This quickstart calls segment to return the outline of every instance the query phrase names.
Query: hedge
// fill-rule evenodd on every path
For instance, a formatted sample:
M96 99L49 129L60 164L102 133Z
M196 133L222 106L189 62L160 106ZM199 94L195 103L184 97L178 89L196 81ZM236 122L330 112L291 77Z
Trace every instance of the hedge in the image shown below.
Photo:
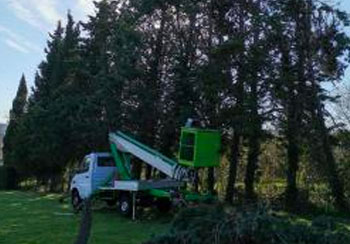
M17 185L17 182L16 171L14 168L3 166L1 166L0 169L0 190L11 190L16 189Z

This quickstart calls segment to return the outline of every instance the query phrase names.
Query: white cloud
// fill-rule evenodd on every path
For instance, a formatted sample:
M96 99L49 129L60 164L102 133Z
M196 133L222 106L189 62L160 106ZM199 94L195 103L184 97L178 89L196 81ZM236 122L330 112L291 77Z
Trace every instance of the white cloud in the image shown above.
M18 51L26 54L29 53L29 50L25 47L15 41L10 39L6 39L5 42L8 46Z
M94 7L93 0L28 0L7 0L7 5L17 18L45 32L50 31L56 26L58 20L62 20L64 22L67 9L71 9L74 16L76 20L81 20L86 21L88 15L94 14Z
M30 50L36 52L41 52L42 50L37 45L32 43L28 41L22 36L7 28L1 25L0 26L0 34L3 33L7 38L8 39L12 40L29 51Z
M18 18L22 20L35 27L45 31L54 27L60 19L63 19L63 16L59 13L57 4L61 1L53 0L40 0L42 1L34 0L9 0L8 5L13 12L16 16Z
M1 25L0 26L0 33L3 33L9 36L14 39L18 39L19 37L19 35L18 35L9 29Z
M57 10L57 6L56 5L57 1L53 0L43 0L39 2L41 3L35 5L35 9L48 24L55 26L59 20L62 20L63 18Z
M18 18L28 23L33 26L38 28L42 29L45 27L40 22L35 15L31 10L31 9L27 7L24 3L25 2L30 2L32 1L28 1L12 0L8 2L9 6L13 11L17 18Z

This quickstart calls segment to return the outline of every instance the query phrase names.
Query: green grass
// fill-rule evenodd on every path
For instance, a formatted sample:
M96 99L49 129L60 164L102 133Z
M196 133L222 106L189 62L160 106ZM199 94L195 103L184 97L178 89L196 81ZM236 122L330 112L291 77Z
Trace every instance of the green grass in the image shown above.
M77 235L80 222L80 215L73 215L68 203L62 204L58 202L58 195L41 195L37 193L12 191L0 191L0 243L13 244L29 244L52 243L58 244L73 243ZM170 219L165 217L153 219L142 218L142 220L133 221L129 219L124 218L117 213L115 209L102 208L93 212L93 216L92 231L89 244L106 243L128 244L139 243L147 240L153 235L165 232L169 225Z

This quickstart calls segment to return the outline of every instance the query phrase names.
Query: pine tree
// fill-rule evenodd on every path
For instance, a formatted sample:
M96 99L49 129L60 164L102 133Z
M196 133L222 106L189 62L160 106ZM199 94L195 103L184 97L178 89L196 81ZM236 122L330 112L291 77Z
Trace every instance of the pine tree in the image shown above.
M311 154L311 162L317 163L319 169L328 169L322 173L329 177L330 185L338 206L344 206L344 198L341 183L337 175L334 161L325 120L324 102L328 99L319 83L339 79L343 71L343 64L335 61L334 57L343 53L344 48L348 45L348 41L340 31L328 31L328 18L340 18L336 22L331 21L331 26L337 25L338 28L346 19L345 15L329 6L312 1L279 1L272 6L276 8L275 22L274 29L279 33L286 33L276 39L281 58L278 64L279 70L279 79L276 79L273 85L275 89L275 101L283 107L283 112L280 118L282 130L286 140L287 158L287 177L286 202L289 207L296 207L298 196L297 177L303 145L307 145ZM342 44L336 48L339 52L335 51L329 44L327 40L336 38ZM333 53L333 57L325 61L324 54ZM324 67L328 67L328 71L324 73ZM317 10L319 15L314 14ZM319 138L323 138L320 142Z
M259 164L259 158L263 134L262 127L266 117L262 116L261 111L266 110L266 105L263 105L263 101L267 96L266 84L270 82L268 78L272 76L271 67L272 62L267 53L271 49L270 40L271 33L265 30L264 29L264 25L268 24L269 20L267 13L268 12L266 4L259 0L255 1L251 1L248 5L248 8L251 15L252 22L250 28L251 31L249 48L247 64L249 69L247 79L248 90L247 93L247 101L245 106L247 119L245 129L245 136L247 139L248 148L247 163L244 181L245 183L245 196L247 200L256 200L255 188L256 174Z
M337 166L334 155L333 144L330 138L330 132L326 124L327 113L325 106L325 101L331 101L334 99L328 96L321 86L321 82L326 82L339 80L344 74L345 64L338 58L349 48L350 40L341 30L341 26L348 25L349 20L349 16L345 13L326 5L320 5L309 0L303 4L303 17L299 20L300 32L300 38L304 49L305 67L304 75L306 80L305 89L305 108L309 116L309 123L307 127L309 131L310 138L314 143L309 142L312 160L320 172L327 180L333 196L335 200L335 206L340 209L345 210L349 210L349 205L345 198L343 183L339 176ZM320 16L316 17L312 14L314 10L319 11ZM313 28L317 28L319 32L313 34ZM317 47L312 43L318 43ZM316 18L317 22L313 19Z
M30 143L41 142L35 147L29 147L28 158L32 165L31 172L37 177L38 181L45 185L49 185L50 190L55 190L60 188L61 178L64 167L64 158L61 152L65 145L65 134L61 132L64 125L61 115L63 111L59 107L59 103L61 95L61 89L64 84L66 73L64 69L63 47L64 45L64 29L59 22L55 31L50 35L50 39L45 50L46 54L46 60L39 65L39 71L36 75L35 80L35 86L32 94L29 100L28 115L26 118L26 132L22 132L28 135L28 139L26 143ZM62 123L57 123L57 121L62 121Z
M241 2L233 3L231 6L231 19L237 19L237 22L229 23L233 25L229 30L230 38L230 42L234 43L228 46L232 48L231 59L229 63L228 62L227 75L228 79L227 84L232 87L229 89L232 91L230 95L235 99L235 104L228 109L231 113L230 118L230 125L233 131L233 133L230 148L230 159L229 172L225 200L230 203L232 203L234 195L238 166L240 162L242 141L243 139L243 124L245 113L244 105L246 98L245 86L247 74L246 57L245 53L246 49L245 41L246 37L246 10L244 7L246 0ZM236 75L232 75L232 69L235 69ZM233 32L237 32L237 35L233 36Z
M82 24L83 29L89 36L83 39L83 53L84 63L82 68L86 70L84 75L90 90L89 103L90 109L96 112L94 116L99 120L92 119L95 125L96 141L99 146L106 147L106 136L109 130L115 130L118 126L120 111L120 91L117 79L112 70L112 57L117 54L112 48L112 33L117 16L116 13L109 2L105 0L100 2L95 2L96 14L95 16L90 16L89 21Z

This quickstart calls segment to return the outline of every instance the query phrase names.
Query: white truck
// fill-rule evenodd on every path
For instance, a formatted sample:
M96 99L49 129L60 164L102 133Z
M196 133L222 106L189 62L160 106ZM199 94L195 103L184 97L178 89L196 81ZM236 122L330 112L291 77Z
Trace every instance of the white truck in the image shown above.
M167 157L143 144L131 137L121 132L113 133L109 134L111 153L92 153L86 156L82 161L76 173L72 179L70 185L72 205L75 210L80 210L82 206L83 200L93 196L97 196L101 199L105 200L109 205L117 204L121 214L126 215L131 215L135 220L136 206L148 206L156 203L160 210L164 211L169 209L173 200L181 201L182 196L181 189L185 182L194 182L197 176L195 169L197 163L199 167L208 166L216 166L218 159L211 158L207 161L208 155L208 146L203 138L208 137L212 142L214 137L216 142L211 146L216 154L219 152L220 136L218 138L215 130L183 129L183 133L180 145L180 158L184 158L184 163L180 163ZM133 156L163 173L168 177L164 179L140 180L133 179L130 161L132 155ZM203 155L200 154L200 147L204 148ZM196 147L196 143L201 146Z

